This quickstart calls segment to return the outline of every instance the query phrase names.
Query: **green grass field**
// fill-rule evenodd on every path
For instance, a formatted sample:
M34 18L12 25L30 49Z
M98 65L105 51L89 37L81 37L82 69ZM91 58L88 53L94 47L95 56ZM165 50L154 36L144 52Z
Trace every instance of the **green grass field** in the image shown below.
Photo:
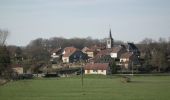
M135 76L132 78L132 82L128 83L124 83L120 82L121 78L117 76L108 77L104 76L85 76L84 81L84 85L82 89L81 81L81 77L76 76L78 77L60 78L50 78L42 79L24 80L16 81L8 83L2 86L0 86L0 100L170 100L170 76Z

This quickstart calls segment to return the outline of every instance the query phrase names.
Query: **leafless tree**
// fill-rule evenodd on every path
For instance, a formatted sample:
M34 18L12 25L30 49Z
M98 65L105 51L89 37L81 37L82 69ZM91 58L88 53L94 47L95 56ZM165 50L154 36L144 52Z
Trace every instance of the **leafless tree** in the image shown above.
M6 40L8 35L9 35L9 31L8 30L4 30L0 29L0 46L4 46Z

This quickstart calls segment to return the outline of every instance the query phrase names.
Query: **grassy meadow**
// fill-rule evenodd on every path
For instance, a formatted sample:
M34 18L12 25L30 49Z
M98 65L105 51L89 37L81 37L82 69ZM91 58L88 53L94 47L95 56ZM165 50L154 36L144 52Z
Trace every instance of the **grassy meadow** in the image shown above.
M84 79L84 84L82 88L82 84L81 77L79 76L64 78L44 78L40 79L24 80L10 82L2 86L0 86L0 100L169 100L170 98L170 76L136 76L132 77L132 82L128 83L122 83L120 80L122 79L118 76L104 76L96 75L98 76L91 75L93 76L85 76Z

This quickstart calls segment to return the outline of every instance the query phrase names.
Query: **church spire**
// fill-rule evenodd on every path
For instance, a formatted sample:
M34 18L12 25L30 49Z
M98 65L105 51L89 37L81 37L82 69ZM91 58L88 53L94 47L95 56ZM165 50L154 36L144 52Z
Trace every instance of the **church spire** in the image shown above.
M107 39L107 43L106 47L108 48L112 48L114 44L111 32L111 30L110 28L109 34L109 38Z
M109 38L113 39L112 38L111 30L110 28L109 34Z

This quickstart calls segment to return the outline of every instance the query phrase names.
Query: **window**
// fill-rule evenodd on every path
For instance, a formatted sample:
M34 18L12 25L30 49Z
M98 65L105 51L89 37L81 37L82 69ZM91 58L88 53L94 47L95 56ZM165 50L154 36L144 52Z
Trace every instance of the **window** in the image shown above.
M102 73L104 70L101 70Z

